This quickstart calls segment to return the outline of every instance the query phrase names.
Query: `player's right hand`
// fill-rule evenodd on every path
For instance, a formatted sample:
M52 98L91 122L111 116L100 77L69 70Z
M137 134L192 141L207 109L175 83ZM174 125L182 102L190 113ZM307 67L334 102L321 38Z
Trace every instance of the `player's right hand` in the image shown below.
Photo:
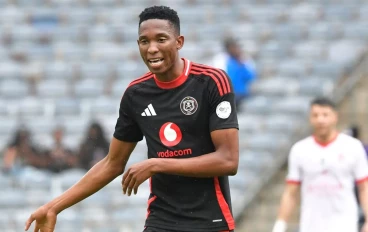
M25 226L25 231L29 231L28 230L31 225L33 221L36 221L34 232L54 232L54 230L57 218L57 213L45 206L43 206L39 208L34 212L31 215L28 219Z

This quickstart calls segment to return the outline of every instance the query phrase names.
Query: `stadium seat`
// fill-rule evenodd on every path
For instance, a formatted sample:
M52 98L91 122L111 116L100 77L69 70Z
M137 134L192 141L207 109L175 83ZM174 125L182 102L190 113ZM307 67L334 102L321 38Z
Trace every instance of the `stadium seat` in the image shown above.
M341 37L342 33L342 27L341 23L336 23L320 22L316 22L316 24L312 27L308 28L309 32L308 33L310 39L313 40L321 41L325 40L327 41L337 39Z
M343 74L344 68L340 65L338 63L329 61L324 61L326 62L315 62L311 68L312 70L312 75L315 76L320 76L326 78L330 78L333 80L338 78Z
M120 104L120 99L112 98L101 96L102 97L98 97L95 101L94 100L91 106L91 114L95 117L99 115L115 115L117 118Z
M273 104L278 100L274 97L270 97L263 95L259 95L261 96L255 96L249 99L241 104L241 108L243 108L245 112L260 114L265 113L270 113L271 110L272 112Z
M73 66L64 61L58 60L57 60L56 61L48 63L49 64L45 66L44 70L46 79L54 79L58 80L62 79L66 79L68 80L73 79L74 75L74 73Z
M314 96L312 97L319 96L325 96L332 91L333 87L334 87L333 82L332 80L324 77L309 77L300 81L299 91L301 95Z
M308 21L310 23L318 21L321 15L321 7L317 5L313 4L309 4L305 2L304 3L300 3L291 8L289 12L289 20L293 22L304 22Z
M312 61L316 59L322 58L326 56L327 52L325 49L327 46L327 44L323 42L309 41L311 42L305 42L297 44L294 48L294 50L296 58L301 58L307 60L312 60Z
M17 128L19 126L18 121L15 117L3 117L1 118L0 119L0 133L3 135L12 135Z
M111 68L107 63L101 62L85 62L80 65L80 72L81 78L86 80L90 79L103 80L107 80L111 75Z
M307 112L309 107L309 104L311 97L303 96L305 97L299 96L298 97L286 98L280 100L274 104L274 108L275 112L277 112L289 114L306 115Z
M86 173L85 170L79 169L70 169L62 172L56 176L57 179L60 183L61 188L64 190L68 189L69 188L80 180L85 174Z
M40 133L49 134L51 135L54 129L58 126L58 122L52 117L31 116L30 116L26 117L24 117L22 121L27 124L32 133L36 133L36 134Z
M246 132L245 133L261 131L263 129L264 119L265 118L260 115L252 114L246 113L248 114L239 114L238 116L238 120L239 126L241 129L240 133Z
M23 116L27 117L28 116L41 116L45 114L45 103L41 100L39 98L31 97L26 97L20 102L19 107L19 113Z
M10 80L19 79L21 75L21 67L17 63L9 61L5 61L5 62L0 63L0 80Z
M5 190L0 191L0 208L23 208L26 204L27 203L22 192L17 190L3 189Z
M0 13L2 16L0 20L0 24L5 25L18 25L24 22L26 18L25 12L19 7L15 5L8 4L4 7L1 7L0 9Z
M42 191L46 191L50 190L51 186L52 179L50 177L51 173L47 171L42 170L29 166L27 166L22 168L22 169L17 177L17 182L21 188L26 189L32 189Z
M71 98L59 98L61 99L56 99L55 106L55 115L58 116L62 116L73 115L75 116L80 114L81 112L81 108L79 99Z
M352 19L358 12L356 12L356 8L355 7L348 4L340 4L336 5L331 5L328 7L324 9L324 18L329 21L337 20L348 21Z
M298 78L304 76L307 72L308 67L306 61L302 59L294 59L292 60L286 60L281 62L278 67L278 75L285 76L295 77Z
M51 99L63 97L66 97L69 92L69 83L64 79L59 79L57 80L45 80L40 83L37 87L37 91L39 96L46 99Z
M273 38L279 40L296 41L300 40L305 37L305 25L301 24L300 25L295 23L296 24L283 25L274 27L273 30L272 35L273 33Z
M80 81L75 84L75 89L74 89L76 96L83 99L84 98L94 98L103 94L104 88L104 83L102 79L100 80L89 79L85 79Z
M295 128L297 128L300 123L300 120L296 117L285 114L273 114L265 118L264 122L265 130L274 133L283 133L287 136L291 134Z
M288 96L295 95L297 90L298 84L298 80L296 79L291 78L277 77L275 76L270 78L261 80L255 83L254 87L252 87L252 92L253 92L258 95L275 96ZM289 83L286 86L285 83Z

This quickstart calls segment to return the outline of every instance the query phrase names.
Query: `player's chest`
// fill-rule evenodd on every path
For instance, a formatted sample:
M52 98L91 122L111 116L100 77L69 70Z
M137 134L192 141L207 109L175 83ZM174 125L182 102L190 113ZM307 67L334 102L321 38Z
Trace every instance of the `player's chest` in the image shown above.
M175 124L181 128L184 128L188 130L195 130L202 127L207 124L208 116L208 101L202 91L182 91L178 90L177 92L173 91L150 96L148 97L142 98L134 102L134 112L136 120L142 130L149 129L147 130L158 129L166 123L171 123Z
M325 173L332 172L338 174L344 175L350 173L352 173L354 165L354 155L347 151L343 148L335 147L337 148L321 148L317 147L317 148L309 150L304 152L300 165L301 165L302 172L306 175L327 174Z

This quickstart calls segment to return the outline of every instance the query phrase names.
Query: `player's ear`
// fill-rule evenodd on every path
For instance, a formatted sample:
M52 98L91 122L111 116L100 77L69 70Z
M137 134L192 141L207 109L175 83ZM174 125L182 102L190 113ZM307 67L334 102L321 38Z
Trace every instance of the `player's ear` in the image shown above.
M184 36L180 36L182 35L178 36L176 40L176 44L177 50L179 50L183 47L184 43Z

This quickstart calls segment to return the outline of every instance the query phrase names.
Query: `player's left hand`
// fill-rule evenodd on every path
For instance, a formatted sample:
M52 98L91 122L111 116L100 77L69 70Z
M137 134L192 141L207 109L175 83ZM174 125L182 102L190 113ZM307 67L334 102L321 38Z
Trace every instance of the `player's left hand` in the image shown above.
M129 197L134 189L134 194L137 194L138 190L138 188L140 185L154 174L153 168L154 166L155 159L148 159L133 165L125 172L123 176L122 183L123 193L128 195Z
M361 230L361 232L368 232L368 223L366 222L365 222Z

